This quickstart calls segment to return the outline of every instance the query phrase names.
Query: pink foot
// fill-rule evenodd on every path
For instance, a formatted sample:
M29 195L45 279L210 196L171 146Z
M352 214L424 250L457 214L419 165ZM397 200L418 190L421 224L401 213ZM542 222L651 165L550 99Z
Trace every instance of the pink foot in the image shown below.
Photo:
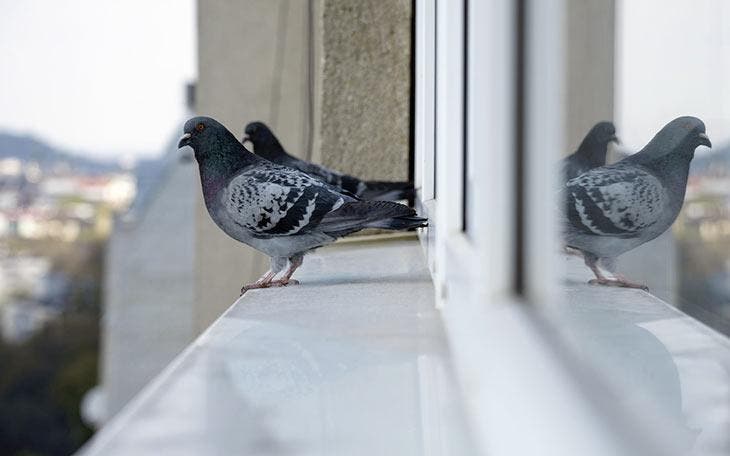
M645 291L649 291L649 289L646 285L632 282L622 278L609 279L607 278L601 278L599 279L591 279L588 283L592 285L598 285L616 287L630 288L635 289L641 289Z
M281 278L283 279L276 280L271 283L271 286L281 287L291 285L297 285L301 282L295 279L289 279Z
M244 285L241 289L241 295L242 295L247 291L253 289L259 289L268 288L272 286L275 286L273 281L258 281L253 283Z
M280 287L291 285L298 285L299 281L295 279L281 279L265 282L256 282L249 284L244 285L241 289L241 296L246 293L246 291L253 289L258 289Z

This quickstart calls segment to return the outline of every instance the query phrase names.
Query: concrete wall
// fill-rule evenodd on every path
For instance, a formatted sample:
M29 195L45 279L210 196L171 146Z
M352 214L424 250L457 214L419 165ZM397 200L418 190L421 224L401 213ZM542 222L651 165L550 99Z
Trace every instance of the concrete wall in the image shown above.
M367 178L385 180L406 180L408 176L410 108L411 13L411 0L320 0L321 57L318 78L321 110L318 128L319 147L315 151L315 159L333 168Z
M411 3L407 0L323 0L301 1L275 0L198 0L198 64L197 113L215 117L240 136L246 121L261 120L268 122L289 152L365 178L406 179L408 175ZM197 274L196 284L197 328L203 330L236 299L242 284L256 279L268 267L268 260L248 247L230 239L212 223L198 194L196 262Z
M565 154L573 152L589 129L598 121L614 119L614 110L615 0L567 0L566 64L567 70L565 92L567 97L566 104L566 144L569 148Z
M238 136L242 136L245 123L255 120L267 121L290 153L303 154L309 141L308 50L308 2L283 0L198 0L198 58L197 113L217 118ZM197 276L196 281L197 328L200 332L235 301L243 284L256 279L268 266L268 260L252 249L229 238L213 224L203 204L198 181L198 198L196 261Z
M106 259L104 309L102 322L101 379L107 418L111 417L186 346L197 335L193 322L194 250L195 188L190 184L194 182L196 172L192 163L179 163L175 150L167 170L158 180L158 186L147 207L138 214L138 218L130 223L118 222L109 241Z

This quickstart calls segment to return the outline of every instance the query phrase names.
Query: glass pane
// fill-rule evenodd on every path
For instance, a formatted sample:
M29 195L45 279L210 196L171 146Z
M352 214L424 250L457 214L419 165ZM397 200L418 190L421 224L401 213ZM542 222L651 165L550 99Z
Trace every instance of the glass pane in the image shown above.
M566 149L559 167L560 204L565 208L560 226L566 273L562 289L566 298L550 305L548 315L558 318L558 331L568 340L581 362L594 368L597 375L592 393L637 417L636 429L660 436L658 444L696 454L726 454L730 449L730 391L730 344L727 337L698 322L730 335L730 149L730 4L721 0L650 0L607 2L568 2L566 112Z

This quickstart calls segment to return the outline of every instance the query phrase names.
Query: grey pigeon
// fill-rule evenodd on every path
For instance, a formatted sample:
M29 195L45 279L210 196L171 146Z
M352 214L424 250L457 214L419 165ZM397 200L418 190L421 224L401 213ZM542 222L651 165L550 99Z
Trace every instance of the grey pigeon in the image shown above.
M605 285L647 289L645 285L634 283L615 273L615 260L619 255L637 247L659 236L669 228L676 218L683 204L690 164L698 145L712 146L702 121L693 117L680 117L665 125L641 151L612 165L595 168L567 182L565 190L566 211L564 225L564 236L567 246L582 251L586 264L597 277L589 283ZM599 261L614 277L606 278L599 268Z
M204 202L213 221L228 235L268 255L271 259L271 269L257 281L242 288L241 293L249 289L285 285L296 282L291 279L292 274L301 265L306 252L334 241L338 238L366 228L401 230L425 226L426 219L418 217L413 209L398 203L383 201L362 201L333 186L317 180L298 170L272 163L249 152L232 133L214 119L206 117L195 117L186 122L178 147L191 146L199 166ZM273 280L289 261L289 267L280 280Z
M589 170L606 165L606 160L607 148L609 142L618 142L615 126L612 122L603 121L594 125L584 138L576 151L569 156L563 159L561 163L564 176L564 182L579 176Z
M413 184L408 182L367 181L329 169L323 166L300 159L288 154L268 126L261 122L251 122L245 126L245 135L241 142L252 141L254 148L254 153L274 163L297 169L317 179L340 188L364 200L401 200L410 198L414 192Z

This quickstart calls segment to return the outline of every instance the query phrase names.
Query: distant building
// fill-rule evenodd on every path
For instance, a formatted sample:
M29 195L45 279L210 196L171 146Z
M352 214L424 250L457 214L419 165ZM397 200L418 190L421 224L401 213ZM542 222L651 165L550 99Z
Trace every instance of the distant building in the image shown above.
M59 315L58 310L44 306L32 300L18 299L6 303L0 306L0 333L4 341L11 343L22 343L45 325L49 321Z
M17 158L6 158L1 160L0 161L0 176L18 176L22 173L23 169L23 164L21 160Z
M40 190L43 194L57 198L66 197L74 197L91 202L102 202L107 203L115 209L123 209L133 200L135 193L135 183L132 175L119 173L99 176L88 176L71 174L67 175L53 176L43 180L40 185Z
M166 154L140 184L142 189L130 212L117 220L108 243L105 276L103 305L100 388L96 388L94 403L99 405L88 419L98 425L114 414L143 386L197 335L194 325L195 309L193 305L195 280L194 270L195 214L196 170L190 161L181 161L176 145L177 136Z

